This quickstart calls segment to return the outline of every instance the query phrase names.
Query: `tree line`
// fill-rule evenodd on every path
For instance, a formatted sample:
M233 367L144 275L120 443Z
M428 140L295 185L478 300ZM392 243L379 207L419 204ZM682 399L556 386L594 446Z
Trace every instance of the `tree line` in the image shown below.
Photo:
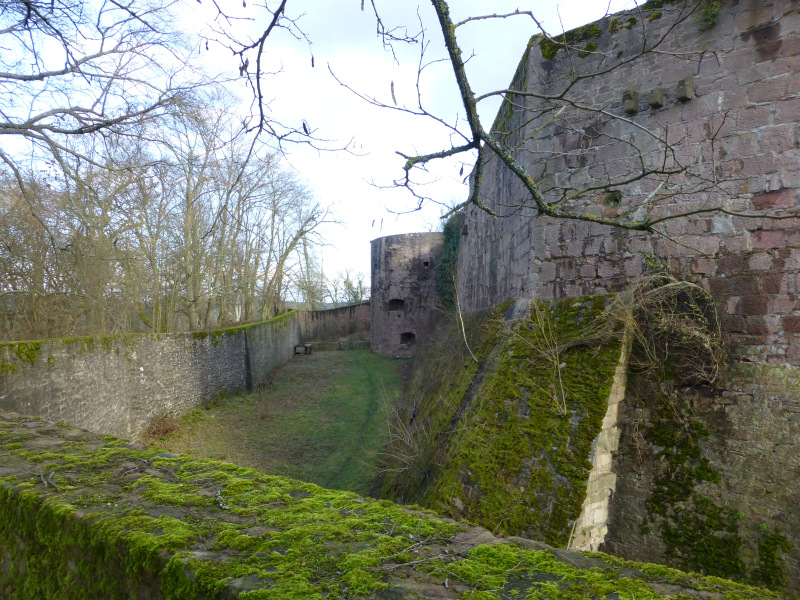
M23 0L0 5L0 225L0 339L25 339L66 335L197 330L269 318L285 310L287 299L313 302L321 275L314 259L321 224L331 220L330 214L268 144L248 133L248 124L220 79L213 80L193 62L193 41L175 28L171 2L121 2L105 3Z

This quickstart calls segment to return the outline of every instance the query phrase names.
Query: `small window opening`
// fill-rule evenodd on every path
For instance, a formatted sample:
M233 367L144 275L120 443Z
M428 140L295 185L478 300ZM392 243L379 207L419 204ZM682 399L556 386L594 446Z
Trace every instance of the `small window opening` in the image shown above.
M390 311L399 311L404 310L404 304L405 304L403 299L390 299L389 302L389 307L388 307Z
M401 344L410 345L414 344L416 335L412 332L406 332L401 334Z
M423 261L423 265L424 267L428 267L429 265L429 261Z

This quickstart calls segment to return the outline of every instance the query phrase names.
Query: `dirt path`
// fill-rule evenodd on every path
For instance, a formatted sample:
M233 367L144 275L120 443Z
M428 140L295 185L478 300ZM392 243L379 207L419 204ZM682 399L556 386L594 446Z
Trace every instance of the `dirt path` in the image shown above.
M366 351L345 351L341 352L321 352L293 358L274 373L271 382L264 390L223 399L209 409L198 409L183 417L180 430L159 441L158 446L173 451L222 460L254 468L267 473L292 477L327 487L369 494L376 475L377 454L385 429L384 403L400 393L402 362L377 357Z

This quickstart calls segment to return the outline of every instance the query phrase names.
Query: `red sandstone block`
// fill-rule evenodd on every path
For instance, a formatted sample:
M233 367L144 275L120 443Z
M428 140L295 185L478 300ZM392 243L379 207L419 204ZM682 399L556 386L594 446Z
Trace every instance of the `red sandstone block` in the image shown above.
M784 291L785 277L777 273L772 273L761 277L761 292L768 294L778 294Z
M751 198L751 203L754 210L766 210L778 208L787 208L794 207L797 202L797 192L793 189L784 189L760 194Z
M786 72L776 77L754 83L752 87L748 89L748 99L750 103L770 102L784 98L786 94L788 79Z
M732 292L731 280L726 278L714 277L708 281L709 291L714 297L718 298L726 295Z
M781 318L781 322L783 330L788 333L800 333L800 316L786 316Z
M742 270L744 262L744 257L739 254L726 254L718 259L718 268L720 272L730 275L738 274Z
M715 275L717 266L715 259L703 258L694 258L692 262L691 268L694 273L709 275Z
M745 316L758 315L766 315L769 311L769 298L766 296L761 295L757 296L746 296L742 297L742 311Z
M795 123L789 123L766 128L760 132L760 149L764 152L783 152L796 146L796 129L797 127Z
M734 17L734 22L736 29L743 33L742 39L750 45L754 45L755 41L750 31L758 28L759 26L769 24L773 19L774 10L772 5L764 6L760 6L754 4L746 10L743 10Z
M754 249L772 249L782 247L785 243L785 231L757 231L753 233L753 245Z
M775 122L778 123L795 123L800 121L800 98L797 97L779 101L777 104ZM798 57L798 69L800 69L800 57Z
M737 315L724 315L720 315L720 323L724 331L729 332L742 332L746 331L746 323L745 318Z
M796 55L794 56L784 56L772 61L768 67L767 74L771 76L783 73L788 73L796 71L800 68L800 56ZM779 49L778 55L784 52L784 45L786 45L786 51L790 51L791 47L796 47L798 43L797 39L788 38L783 40L783 43Z
M772 114L770 105L759 105L755 106L748 106L738 112L737 119L738 130L743 132L767 125L772 122Z
M748 266L750 270L757 271L763 271L772 269L773 265L773 259L771 254L763 252L755 253L748 259Z
M752 275L742 275L738 276L732 277L729 280L729 289L731 293L741 295L755 295L760 293L760 278Z
M772 298L771 303L771 314L784 315L793 312L797 307L797 297L790 295L779 295Z
M771 154L761 154L754 156L746 157L742 159L742 170L747 175L753 175L770 174L774 173L776 169L775 164L775 157Z
M745 320L745 328L747 333L756 335L769 333L768 327L763 317L764 316L748 316Z

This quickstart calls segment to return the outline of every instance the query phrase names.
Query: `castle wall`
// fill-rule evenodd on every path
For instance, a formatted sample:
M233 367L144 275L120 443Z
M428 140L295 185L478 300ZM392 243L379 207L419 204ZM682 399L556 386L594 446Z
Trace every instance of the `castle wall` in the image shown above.
M303 311L300 315L301 338L302 342L331 342L338 341L349 336L356 336L368 339L370 335L370 304L368 300L362 303L349 305L331 309L315 311Z
M538 39L533 39L517 73L514 87L541 94L559 94L577 76L602 71L601 75L577 80L566 95L574 102L595 109L587 112L568 105L556 117L552 111L537 119L538 111L561 106L556 102L516 96L500 110L494 131L509 132L508 146L528 138L514 156L534 177L548 202L560 200L562 194L600 185L561 206L591 215L614 216L628 212L629 221L640 220L649 209L654 217L719 206L731 211L787 217L797 212L800 183L800 5L790 0L723 0L716 26L701 32L696 13L676 22L692 3L665 3L661 9L617 15L598 22L597 50L585 56L562 48L551 61L543 58ZM721 307L723 326L737 353L751 360L800 365L800 311L798 307L800 260L800 222L795 217L778 220L704 212L658 225L658 234L629 232L594 223L537 217L518 179L494 157L486 158L481 201L501 217L497 219L474 206L467 209L458 267L460 300L465 311L481 309L512 298L536 296L546 299L619 291L655 266L665 265L710 289ZM639 92L636 114L627 114L622 99L627 89ZM649 169L664 165L675 174L641 176L641 162ZM628 62L643 46L661 40L657 51ZM679 100L679 84L688 79L694 87L689 100ZM650 92L663 89L663 107L649 106ZM672 145L666 150L656 139L666 139Z
M458 262L458 294L464 311L476 311L509 299L531 297L550 299L621 291L646 274L665 268L705 287L715 298L732 365L718 390L700 390L636 375L619 407L620 444L611 464L617 487L607 506L607 534L600 548L612 553L779 586L784 576L790 589L800 590L800 419L800 309L800 221L796 216L800 203L800 4L790 0L723 0L716 25L702 32L693 2L664 3L657 9L618 14L603 20L569 51L545 46L545 59L538 39L533 39L510 87L552 97L568 89L569 103L557 115L558 101L517 95L506 100L492 129L511 146L522 144L515 156L534 178L548 202L564 201L563 208L598 217L626 216L629 221L691 213L657 225L657 233L631 232L591 222L538 217L521 183L495 156L485 158L481 199L499 218L471 206L466 211ZM641 47L658 41L657 52L631 60ZM662 106L650 106L651 92L663 91ZM666 170L672 174L642 174L641 167ZM718 205L728 212L703 212Z
M232 393L259 385L275 367L292 356L294 347L300 340L298 314L293 312L265 322L222 330L158 335L91 336L31 342L0 342L0 409L39 416L58 422L62 421L92 431L131 439L140 435L149 421L158 414L179 415L214 399L220 394Z
M371 314L371 350L380 355L390 357L411 357L427 331L431 329L438 314L437 279L437 267L443 251L443 233L413 233L377 238L371 242L372 263Z

